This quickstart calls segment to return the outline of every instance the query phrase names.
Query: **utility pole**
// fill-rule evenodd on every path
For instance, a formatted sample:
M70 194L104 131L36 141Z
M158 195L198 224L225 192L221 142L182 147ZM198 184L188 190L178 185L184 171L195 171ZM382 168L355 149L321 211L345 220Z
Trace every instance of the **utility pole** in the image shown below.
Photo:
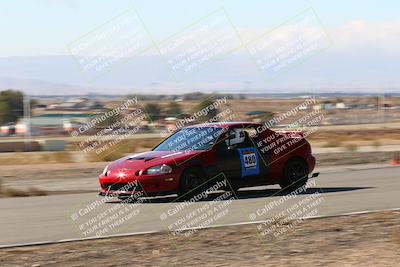
M30 99L29 95L25 95L24 93L23 98L23 108L25 128L24 135L24 139L25 149L26 151L30 151L31 149L30 141L31 135L31 122L30 124L31 114ZM28 143L29 141L29 145L28 147Z
M385 128L385 94L383 88L382 91L380 98L380 105L377 107L380 108L381 122L381 128Z

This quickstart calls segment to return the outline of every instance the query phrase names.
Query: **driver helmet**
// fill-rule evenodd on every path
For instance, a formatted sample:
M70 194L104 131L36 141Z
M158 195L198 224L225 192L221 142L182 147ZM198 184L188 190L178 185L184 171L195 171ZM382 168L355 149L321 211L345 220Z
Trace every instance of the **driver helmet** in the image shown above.
M233 138L225 140L227 146L232 145L240 144L240 143L244 142L245 138L245 134L243 130L239 129L232 129L234 130L230 130L228 136Z

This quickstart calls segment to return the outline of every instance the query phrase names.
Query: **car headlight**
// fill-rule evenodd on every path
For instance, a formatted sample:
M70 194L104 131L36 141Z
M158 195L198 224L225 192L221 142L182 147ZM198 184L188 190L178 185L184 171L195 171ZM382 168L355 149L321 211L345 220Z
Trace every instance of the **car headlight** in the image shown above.
M102 175L107 176L108 168L108 164L104 169L102 173Z
M158 165L150 168L146 170L145 174L168 174L172 172L172 168L169 166L165 164L161 165Z

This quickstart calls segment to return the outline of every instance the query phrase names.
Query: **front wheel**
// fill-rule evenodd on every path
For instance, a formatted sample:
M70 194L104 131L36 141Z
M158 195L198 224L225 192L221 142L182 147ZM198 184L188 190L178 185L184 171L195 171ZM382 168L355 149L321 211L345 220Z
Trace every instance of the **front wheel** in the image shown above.
M183 198L184 199L188 199L192 197L197 193L200 193L202 189L204 183L206 179L205 175L201 168L190 168L185 171L182 176L180 185L179 196Z
M307 183L308 179L308 167L305 161L301 159L297 158L293 158L287 162L284 168L283 175L280 185L282 189L288 192L291 192L303 186Z

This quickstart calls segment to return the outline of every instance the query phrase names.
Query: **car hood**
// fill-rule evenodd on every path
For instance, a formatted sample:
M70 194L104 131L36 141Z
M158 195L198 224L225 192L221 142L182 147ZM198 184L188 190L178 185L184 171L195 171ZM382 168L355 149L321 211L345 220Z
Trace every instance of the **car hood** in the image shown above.
M141 153L135 154L124 157L113 162L108 165L108 170L113 171L113 170L126 169L137 170L141 169L143 170L150 167L163 164L167 164L173 167L173 165L179 164L199 154L204 151L149 151Z

